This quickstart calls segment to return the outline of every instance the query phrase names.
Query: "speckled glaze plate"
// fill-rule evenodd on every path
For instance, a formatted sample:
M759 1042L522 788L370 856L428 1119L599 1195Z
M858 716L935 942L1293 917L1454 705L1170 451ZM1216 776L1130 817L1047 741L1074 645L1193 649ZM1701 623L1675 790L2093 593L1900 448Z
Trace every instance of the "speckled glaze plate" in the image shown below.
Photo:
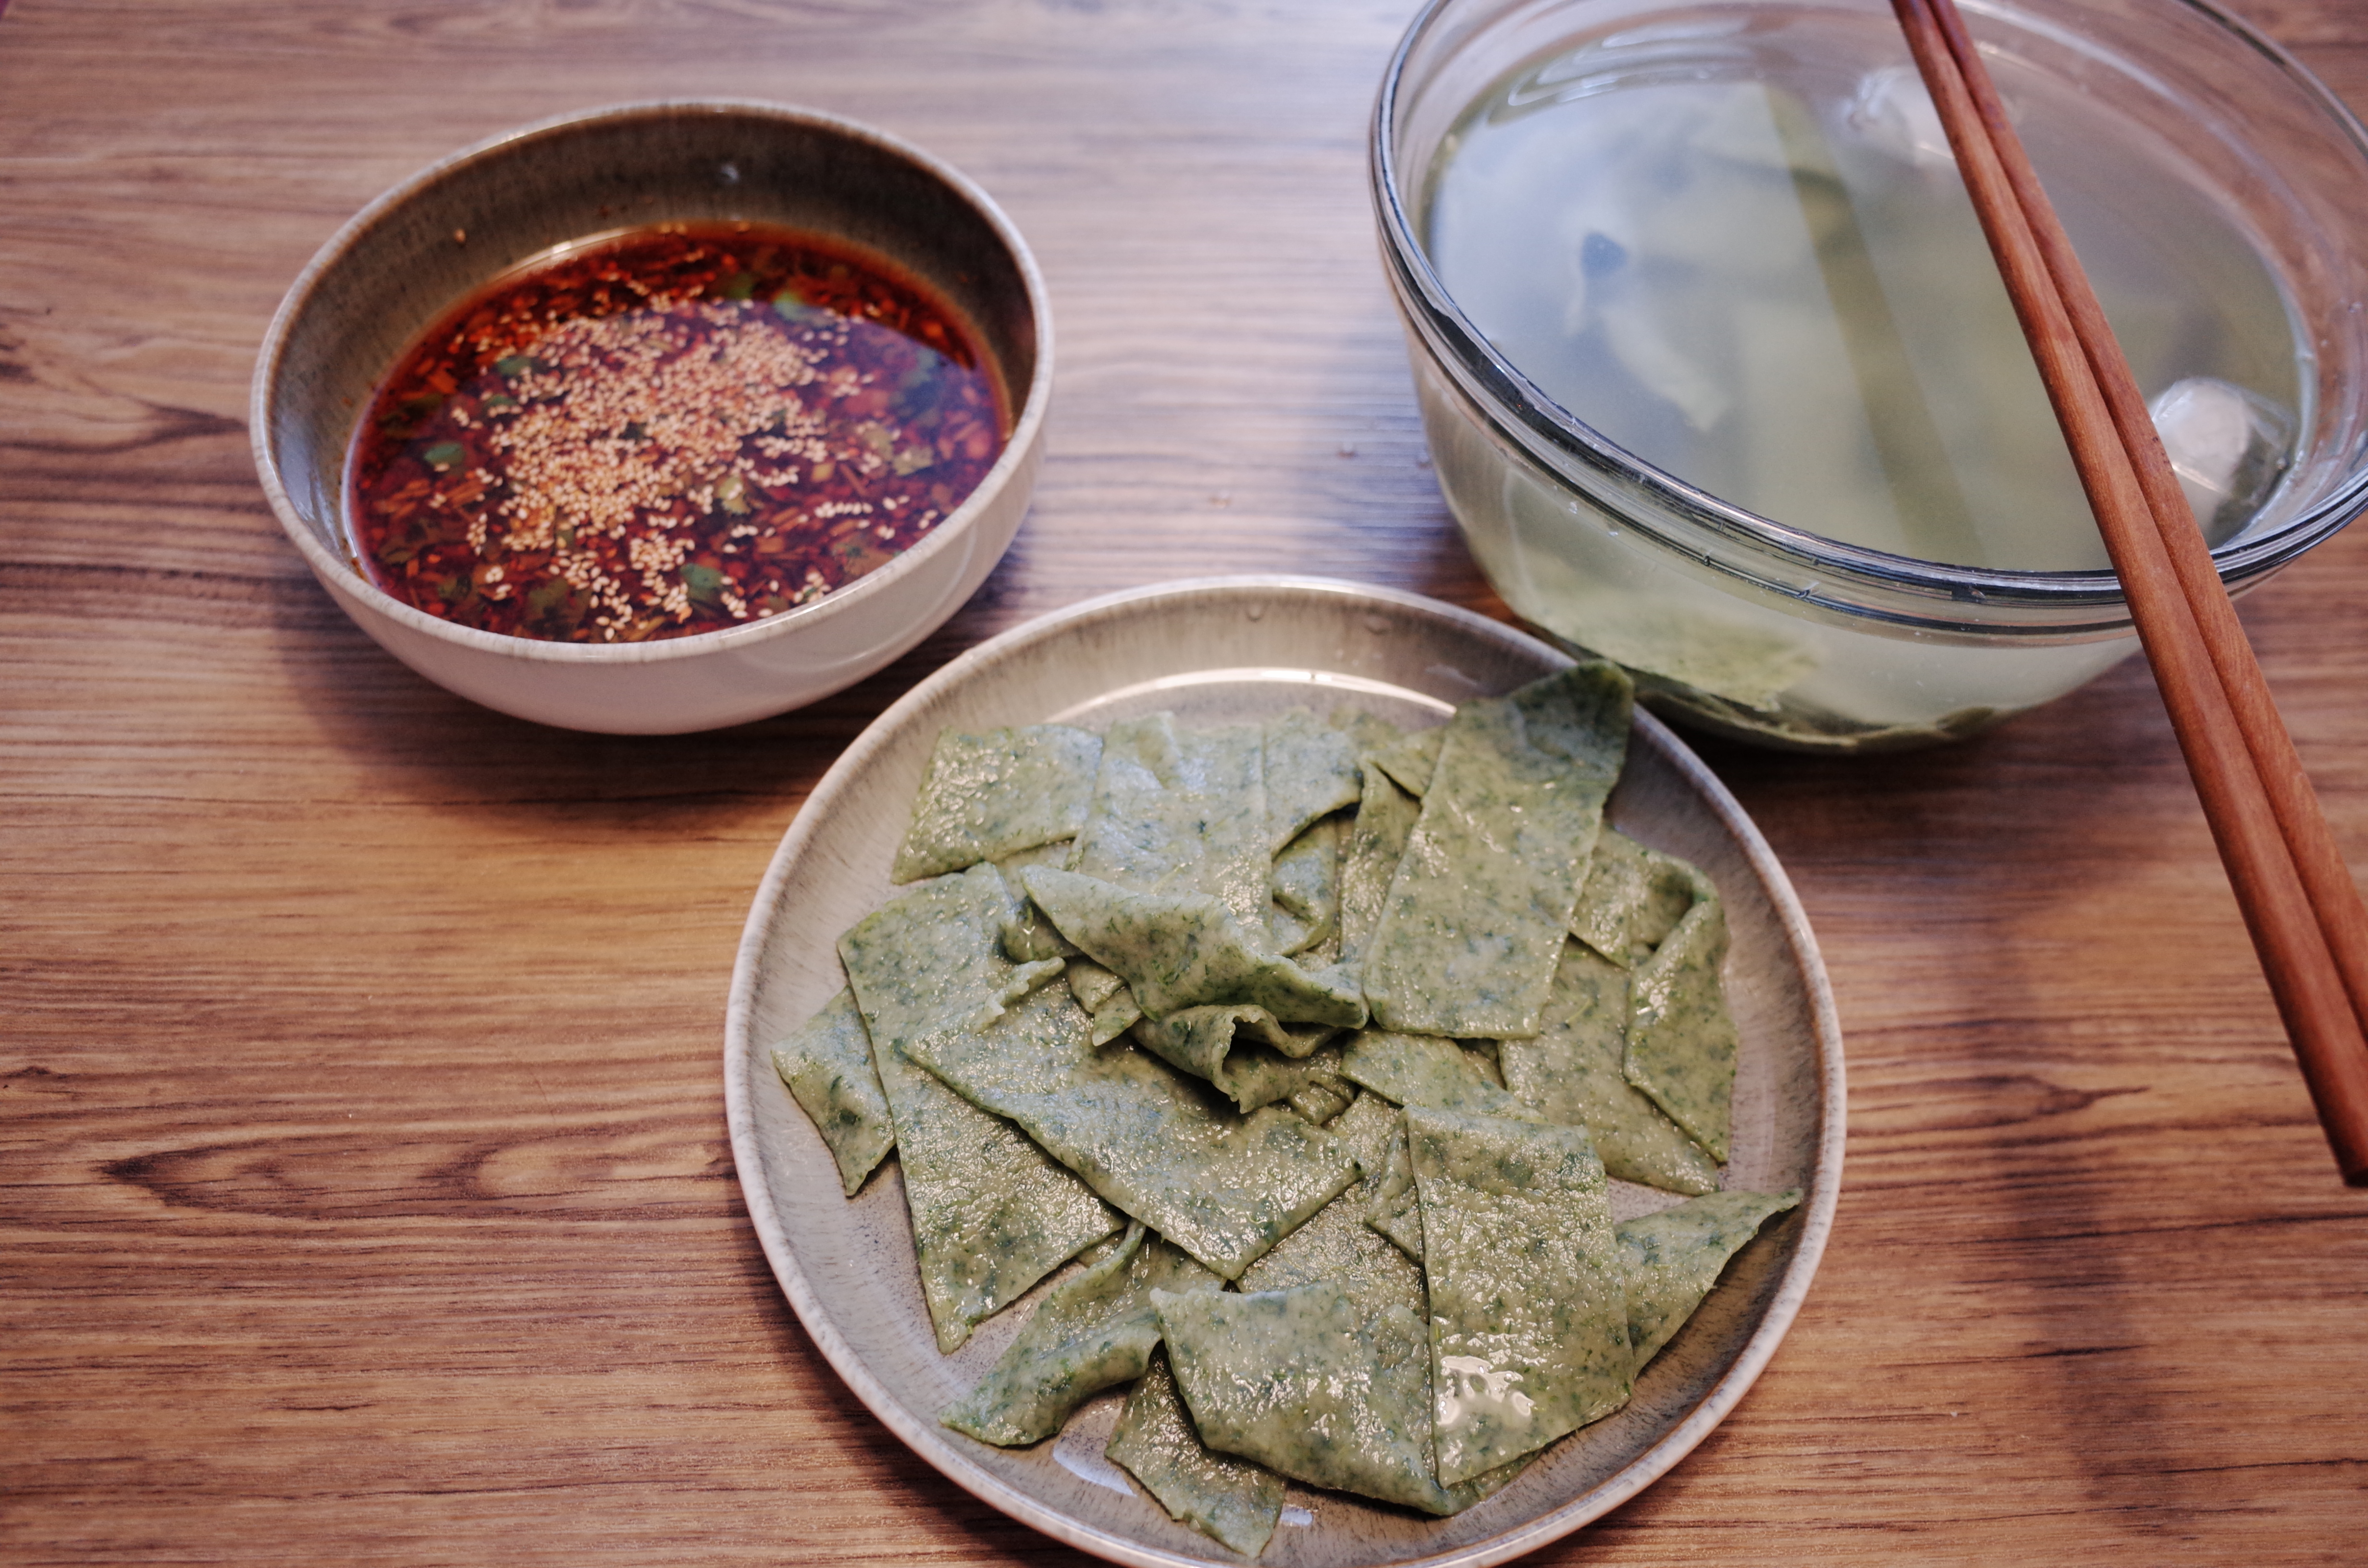
M1324 579L1258 577L1176 583L1092 600L1011 631L954 660L885 711L831 767L778 847L746 924L732 983L724 1061L731 1139L749 1212L783 1290L815 1344L877 1416L923 1458L978 1498L1063 1541L1117 1562L1147 1565L1242 1561L1167 1515L1102 1455L1121 1398L1109 1394L1083 1409L1059 1437L1029 1449L995 1449L939 1426L936 1413L974 1383L1007 1345L1034 1297L988 1322L952 1357L938 1353L921 1299L900 1177L893 1161L847 1200L827 1152L769 1066L768 1048L842 986L837 936L892 893L887 870L937 733L1062 720L1092 727L1163 707L1204 724L1352 702L1402 722L1432 722L1463 699L1508 690L1571 662L1543 643L1494 621L1424 598ZM1735 800L1669 731L1640 710L1625 775L1611 800L1610 819L1636 837L1702 866L1725 895L1734 942L1726 978L1741 1036L1729 1187L1804 1189L1804 1201L1737 1256L1718 1290L1642 1376L1631 1405L1554 1446L1510 1487L1459 1516L1442 1520L1295 1484L1262 1562L1279 1568L1479 1567L1538 1548L1619 1506L1683 1459L1735 1406L1772 1356L1805 1296L1836 1209L1843 1130L1842 1051L1822 961L1786 877ZM1614 1184L1617 1211L1637 1212L1671 1199Z

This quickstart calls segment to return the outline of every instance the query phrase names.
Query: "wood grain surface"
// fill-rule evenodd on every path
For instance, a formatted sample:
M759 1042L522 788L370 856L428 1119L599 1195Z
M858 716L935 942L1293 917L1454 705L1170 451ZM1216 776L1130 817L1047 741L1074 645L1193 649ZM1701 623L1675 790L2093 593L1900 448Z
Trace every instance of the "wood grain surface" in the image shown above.
M721 1023L736 937L770 850L832 757L904 687L979 638L1099 591L1223 570L1342 574L1504 614L1463 553L1428 469L1362 192L1364 117L1410 0L840 0L17 1L0 24L0 1561L13 1563L994 1563L1084 1561L980 1506L908 1455L842 1388L786 1309L743 1215L723 1128ZM2145 671L2127 666L2054 706L1948 750L1846 763L1703 745L1792 870L1831 966L1850 1051L1851 1133L1839 1222L1815 1294L1769 1373L1714 1438L1639 1500L1533 1560L1559 1563L2360 1562L2368 1553L2368 1195L2340 1187ZM256 489L243 419L254 349L289 280L347 214L418 165L501 128L570 108L673 95L797 101L870 120L949 156L1000 199L1039 251L1056 303L1059 381L1043 483L1018 546L960 616L894 669L806 712L708 736L620 740L546 731L472 708L396 665L336 611L285 542ZM2246 601L2245 618L2351 865L2368 860L2368 533L2352 529ZM2368 107L2368 10L2349 0L2248 0L2244 8L2358 107Z

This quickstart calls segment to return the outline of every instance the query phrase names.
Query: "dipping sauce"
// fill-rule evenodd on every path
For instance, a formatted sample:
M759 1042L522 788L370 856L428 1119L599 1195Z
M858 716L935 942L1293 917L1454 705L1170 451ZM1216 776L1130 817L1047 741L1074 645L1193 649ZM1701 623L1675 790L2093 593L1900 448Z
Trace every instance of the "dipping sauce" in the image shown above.
M629 642L702 633L783 613L876 570L924 538L978 485L1002 449L1008 425L985 354L956 310L915 278L839 244L781 228L671 223L589 243L498 279L426 333L374 395L347 458L347 514L359 565L381 587L433 616L490 632L572 642Z

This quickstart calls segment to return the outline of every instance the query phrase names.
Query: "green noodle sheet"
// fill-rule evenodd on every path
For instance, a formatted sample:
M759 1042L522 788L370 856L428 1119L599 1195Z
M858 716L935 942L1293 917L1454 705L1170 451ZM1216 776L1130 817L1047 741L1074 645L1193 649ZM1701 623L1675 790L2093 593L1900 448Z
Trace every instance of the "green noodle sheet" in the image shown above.
M1629 1081L1646 1094L1719 1163L1728 1159L1737 1033L1725 999L1720 970L1729 943L1723 906L1705 883L1705 892L1660 947L1636 968L1631 987L1623 1069Z
M860 922L840 939L840 953L872 1044L874 1062L892 1113L923 1290L940 1348L949 1351L965 1342L973 1325L1013 1301L1068 1258L1119 1228L1118 1217L1081 1182L1009 1122L980 1111L907 1059L906 1045L931 1029L956 1035L998 1017L1031 976L1001 956L996 934L1012 903L996 868L983 865L961 875L921 883Z
M898 883L964 869L972 865L1074 836L1085 824L1102 744L1100 736L1065 725L1038 725L973 735L947 730L938 737L909 828L896 853L890 879Z
M792 1032L771 1054L777 1071L829 1148L849 1197L894 1147L894 1130L887 1099L873 1064L870 1040L851 993L843 987L814 1017Z
M1571 933L1602 957L1626 969L1658 947L1698 900L1708 884L1700 872L1682 860L1650 848L1609 827L1600 836L1571 923Z
M1183 1253L1147 1233L1138 1221L1110 1256L1050 1290L998 1362L973 1390L941 1415L942 1424L992 1444L1008 1447L1032 1444L1053 1436L1079 1404L1102 1391L1141 1377L1161 1334L1151 1290L1215 1290L1223 1282Z
M1656 1213L1622 1222L1615 1231L1626 1277L1629 1330L1634 1365L1639 1370L1667 1344L1712 1290L1728 1260L1757 1233L1768 1217L1797 1206L1802 1193L1795 1187L1777 1194L1728 1190L1700 1197Z
M1132 891L1209 894L1246 925L1262 925L1267 910L1272 849L1263 771L1263 740L1258 729L1239 726L1206 732L1178 732L1169 713L1115 722L1106 733L1088 817L1076 842L1068 869Z
M1450 720L1422 809L1389 888L1378 930L1362 962L1363 989L1380 1027L1412 1033L1501 1038L1535 1035L1584 873L1600 829L1602 807L1623 762L1633 693L1627 678L1614 665L1580 665L1501 698L1467 703Z
M1575 940L1566 944L1538 1037L1499 1042L1499 1061L1509 1094L1536 1119L1587 1126L1609 1175L1681 1194L1706 1194L1717 1187L1717 1166L1699 1145L1628 1078L1623 1069L1629 1018L1631 972Z
M1165 1354L1155 1353L1144 1375L1129 1396L1105 1454L1131 1472L1170 1515L1248 1559L1263 1551L1279 1520L1286 1487L1281 1476L1248 1460L1212 1451L1202 1444L1179 1397Z
M1421 1210L1425 1270L1429 1288L1439 1480L1452 1484L1497 1470L1625 1403L1632 1387L1624 1266L1615 1245L1605 1174L1584 1130L1415 1108L1406 1110L1409 1144Z
M983 1028L947 1030L909 1045L913 1058L979 1108L1017 1122L1044 1150L1125 1213L1144 1222L1224 1278L1235 1278L1255 1258L1305 1221L1357 1176L1356 1162L1336 1139L1281 1107L1269 1107L1243 1117L1212 1101L1207 1087L1131 1046L1093 1046L1085 1017L1064 987L1047 984Z

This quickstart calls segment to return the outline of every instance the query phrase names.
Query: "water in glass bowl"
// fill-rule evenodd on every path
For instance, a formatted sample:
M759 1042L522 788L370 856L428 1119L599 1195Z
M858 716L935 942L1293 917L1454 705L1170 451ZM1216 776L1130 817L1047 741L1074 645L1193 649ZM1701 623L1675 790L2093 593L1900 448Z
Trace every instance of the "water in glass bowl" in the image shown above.
M1561 407L1639 459L1726 502L1815 535L1915 559L2009 571L2078 571L2107 563L2089 508L1931 105L1884 13L1706 7L1565 41L1503 75L1464 112L1429 163L1419 218L1425 248L1447 292L1499 351ZM2162 430L2200 520L2215 541L2234 533L2276 486L2305 409L2297 316L2238 220L2156 139L2055 74L2018 71L2009 57L1991 64Z

